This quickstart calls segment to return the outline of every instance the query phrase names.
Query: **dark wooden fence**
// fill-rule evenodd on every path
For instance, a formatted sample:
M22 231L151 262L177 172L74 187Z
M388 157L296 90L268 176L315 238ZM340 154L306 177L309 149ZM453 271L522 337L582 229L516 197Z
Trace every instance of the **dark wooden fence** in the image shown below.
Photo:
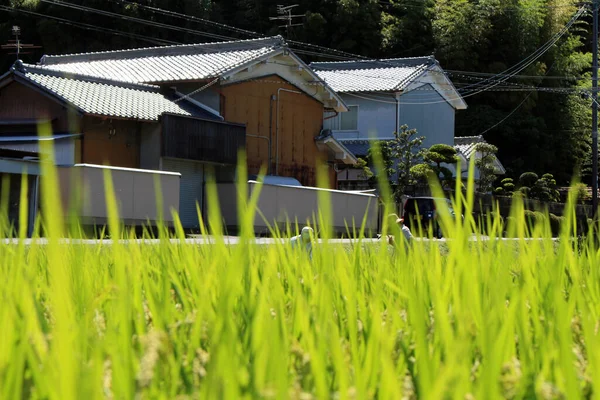
M224 164L237 164L238 150L245 147L246 141L246 126L169 114L164 114L162 118L162 156L167 157Z

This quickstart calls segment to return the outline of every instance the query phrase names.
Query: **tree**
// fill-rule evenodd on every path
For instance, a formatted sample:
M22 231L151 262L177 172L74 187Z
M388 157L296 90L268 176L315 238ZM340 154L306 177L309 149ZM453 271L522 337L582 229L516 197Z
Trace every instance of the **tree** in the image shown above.
M401 198L406 192L408 187L416 183L415 177L413 175L412 168L417 165L422 163L425 150L421 147L425 137L417 137L417 132L414 128L409 130L407 126L403 125L400 132L395 132L392 140L381 142L371 148L366 159L359 160L359 168L363 169L365 175L372 185L376 185L378 172L373 170L374 158L377 154L375 149L380 149L379 155L384 165L384 169L383 173L393 190L395 201L399 202Z
M494 164L496 159L497 147L488 143L482 142L476 144L475 147L476 154L478 155L475 161L475 165L479 171L479 178L478 182L479 186L479 191L483 193L487 193L491 191L496 178L495 172L496 172Z
M431 164L434 164L431 169L441 182L442 187L451 187L453 183L453 174L451 170L441 164L456 164L458 160L457 152L455 148L449 145L443 144L435 144L428 149L424 154L424 161Z
M397 177L395 191L396 201L399 201L402 195L406 193L407 187L414 183L414 179L411 173L411 168L422 162L425 151L422 147L423 142L425 138L417 136L417 129L408 129L407 125L402 125L399 132L395 132L393 140L389 142L392 158L398 161L396 166Z
M378 157L383 165L383 170L382 172L388 181L395 173L394 164L394 160L392 159L391 150L389 143L385 141L378 141L375 145L370 147L365 158L358 158L357 168L362 169L370 187L374 189L377 185L377 172L374 167L375 161Z

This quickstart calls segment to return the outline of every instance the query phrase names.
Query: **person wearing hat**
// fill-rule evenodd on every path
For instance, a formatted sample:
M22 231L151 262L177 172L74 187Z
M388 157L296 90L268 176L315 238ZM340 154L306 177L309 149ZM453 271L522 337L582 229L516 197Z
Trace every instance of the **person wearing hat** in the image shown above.
M305 226L302 230L300 235L292 237L290 241L292 246L290 247L295 248L299 247L304 249L308 253L310 258L312 259L312 245L314 237L314 231L311 227Z
M397 214L390 214L388 217L388 224L391 235L388 235L388 243L392 245L402 242L408 245L412 243L413 236L410 230L404 223L404 219L399 217Z

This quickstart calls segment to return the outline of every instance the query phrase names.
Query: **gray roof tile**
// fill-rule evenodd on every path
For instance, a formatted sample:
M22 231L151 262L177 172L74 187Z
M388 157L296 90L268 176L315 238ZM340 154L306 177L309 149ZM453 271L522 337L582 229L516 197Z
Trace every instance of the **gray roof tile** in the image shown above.
M67 77L33 68L28 68L23 72L14 72L32 83L80 109L83 113L97 115L153 121L158 119L162 113L173 113L183 115L192 115L182 105L175 103L159 93L158 88L146 85L121 85L117 82L97 81L90 80L83 77Z
M348 92L370 92L399 91L404 89L431 66L436 65L436 60L432 57L414 58L342 62L320 63L314 63L310 65L323 80L336 91L341 93Z
M475 152L475 146L479 143L485 142L483 136L470 136L466 137L455 137L454 141L455 145L455 149L464 155L467 160L471 158L471 157Z
M210 79L219 77L234 69L254 61L259 58L282 50L284 43L281 37L242 41L176 46L170 46L129 50L59 56L44 56L38 67L45 69L134 83L153 83L177 81Z

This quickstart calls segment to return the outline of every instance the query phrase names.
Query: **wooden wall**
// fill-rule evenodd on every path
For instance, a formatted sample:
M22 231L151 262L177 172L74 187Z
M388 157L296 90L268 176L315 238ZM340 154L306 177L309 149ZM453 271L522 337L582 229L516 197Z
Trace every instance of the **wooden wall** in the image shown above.
M116 120L112 120L112 127L117 131L113 137L109 136L110 126L111 122L107 119L103 119L85 116L82 122L82 129L84 133L82 141L81 159L83 163L114 166L130 168L139 168L140 164L140 137L141 125L134 121Z
M282 92L279 107L279 176L295 177L305 186L316 186L316 170L317 160L326 161L326 155L318 150L314 139L321 131L323 116L323 105L306 94L298 94ZM272 152L271 174L275 176L276 144L276 117L277 101L271 99L277 96L278 88L299 91L299 89L276 76L269 76L257 81L250 81L221 87L221 112L227 122L246 124L247 134L272 138L271 144ZM268 167L268 140L246 137L249 174L257 174L262 166ZM334 175L330 173L330 188L334 180Z
M110 119L88 116L81 116L70 111L56 100L17 82L13 82L0 89L0 120L39 120L48 119L53 120L52 126L55 133L83 133L83 137L75 143L75 162L135 168L140 168L140 139L141 123L135 121L113 120L112 125L116 130L116 136L109 137ZM0 132L19 133L36 133L36 127L32 125L16 126L0 126Z
M69 116L66 108L59 103L39 92L17 82L13 82L0 89L0 120L24 120L35 119L40 120L47 119L54 120L52 129L56 132L69 132L69 122L77 124L78 116L72 115L72 121L68 120ZM0 132L18 133L14 131L17 129L19 133L25 129L30 133L35 133L37 127L31 126L24 126L20 127L8 126L0 126Z

